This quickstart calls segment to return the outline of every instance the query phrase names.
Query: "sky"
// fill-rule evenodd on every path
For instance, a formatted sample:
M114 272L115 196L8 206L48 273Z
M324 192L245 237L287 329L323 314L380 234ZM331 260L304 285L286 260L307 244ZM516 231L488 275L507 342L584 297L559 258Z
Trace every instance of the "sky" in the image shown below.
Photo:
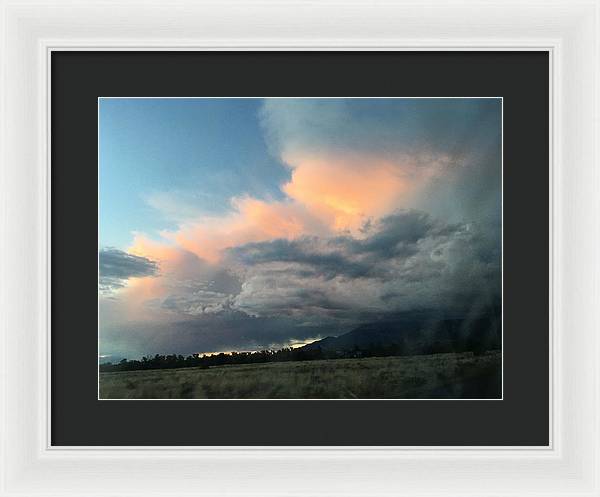
M496 304L501 295L501 231L502 101L496 98L274 99L201 98L195 99L100 98L99 103L99 354L106 358L135 358L150 354L188 354L294 346L350 331L358 325L413 312L430 312L458 318Z

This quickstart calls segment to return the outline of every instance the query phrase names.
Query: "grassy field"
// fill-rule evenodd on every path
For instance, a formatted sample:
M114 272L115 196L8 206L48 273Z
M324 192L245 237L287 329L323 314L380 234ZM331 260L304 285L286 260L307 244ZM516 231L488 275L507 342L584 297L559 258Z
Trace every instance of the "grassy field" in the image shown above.
M497 398L501 396L501 352L494 351L479 355L471 353L443 354L403 357L366 358L219 366L206 369L191 368L122 372L100 373L100 399L171 399L175 398L250 399L291 399L418 398Z

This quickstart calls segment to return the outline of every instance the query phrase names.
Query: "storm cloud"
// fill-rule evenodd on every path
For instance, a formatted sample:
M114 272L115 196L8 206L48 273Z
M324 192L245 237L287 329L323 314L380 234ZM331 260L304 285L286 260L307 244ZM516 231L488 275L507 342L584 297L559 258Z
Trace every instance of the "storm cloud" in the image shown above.
M501 298L502 140L500 98L449 99L324 99L262 99L254 117L265 157L243 168L248 178L271 160L278 161L278 175L260 177L269 187L259 195L251 187L220 199L215 191L230 191L228 183L220 189L209 188L204 176L175 195L155 187L149 205L176 223L150 236L137 231L127 250L108 248L100 251L101 345L103 353L134 356L150 353L182 353L269 348L347 332L361 324L414 312L461 317L487 309L497 309ZM223 156L245 159L248 150L226 140ZM231 181L226 160L218 162L224 181ZM184 197L190 208L179 209L173 197ZM215 205L208 209L198 199L208 196Z
M158 272L158 265L156 262L144 257L133 255L114 248L104 248L99 251L99 264L100 286L101 291L110 291L125 286L127 279L134 277L156 276Z
M300 153L322 154L338 150L366 155L374 153L390 156L409 156L420 166L427 167L436 156L447 156L457 165L467 156L480 153L487 146L497 146L501 123L499 117L502 103L500 99L475 98L471 99L323 99L267 99L261 110L261 121L267 139L273 153L285 158Z
M241 310L258 315L300 315L309 307L313 315L350 321L362 316L407 310L438 308L456 313L472 303L474 298L487 300L491 304L499 295L500 246L486 236L481 227L473 224L446 224L435 220L427 213L411 210L393 214L365 227L359 238L349 235L331 238L306 237L291 241L281 240L244 245L229 250L230 260L245 268L243 288L234 302Z

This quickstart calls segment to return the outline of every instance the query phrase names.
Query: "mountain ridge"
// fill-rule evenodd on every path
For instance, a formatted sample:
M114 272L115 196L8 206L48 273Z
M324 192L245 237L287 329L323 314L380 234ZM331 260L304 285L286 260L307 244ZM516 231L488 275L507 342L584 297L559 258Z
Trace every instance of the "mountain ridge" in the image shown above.
M354 350L370 350L375 348L388 349L392 348L399 354L415 354L445 352L476 351L497 349L501 347L501 320L498 314L488 313L472 318L433 318L425 319L413 318L377 321L363 324L344 334L337 336L329 336L300 348L308 351L320 349L324 351L345 353Z

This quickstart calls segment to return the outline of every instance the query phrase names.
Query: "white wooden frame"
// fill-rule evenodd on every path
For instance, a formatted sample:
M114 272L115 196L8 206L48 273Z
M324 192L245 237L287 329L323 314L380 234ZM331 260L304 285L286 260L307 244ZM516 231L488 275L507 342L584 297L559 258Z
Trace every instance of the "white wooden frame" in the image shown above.
M260 0L209 2L182 1L149 4L138 0L61 1L0 1L1 98L0 103L0 318L2 338L1 372L0 495L178 495L182 494L288 496L335 495L353 496L380 495L600 495L600 286L600 170L599 163L600 5L598 0L453 1L388 2ZM48 385L49 278L48 73L49 52L65 48L84 50L152 49L203 50L297 49L320 50L547 50L551 56L551 237L551 399L551 446L544 448L505 447L303 448L58 448L49 446ZM22 360L34 354L38 362Z

